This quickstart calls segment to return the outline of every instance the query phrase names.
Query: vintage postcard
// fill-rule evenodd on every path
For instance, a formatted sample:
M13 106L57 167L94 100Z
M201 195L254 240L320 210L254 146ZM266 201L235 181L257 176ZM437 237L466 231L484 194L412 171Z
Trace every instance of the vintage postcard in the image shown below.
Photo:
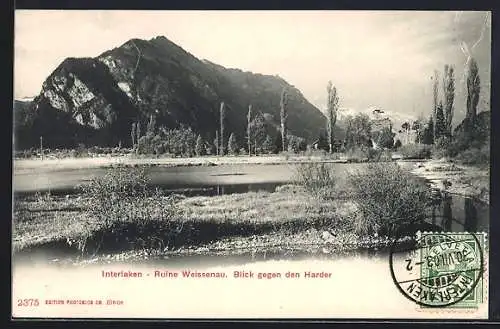
M478 11L251 11L15 10L12 254L12 318L253 319L279 318L366 319L488 319L488 263L490 234L490 111L491 13Z

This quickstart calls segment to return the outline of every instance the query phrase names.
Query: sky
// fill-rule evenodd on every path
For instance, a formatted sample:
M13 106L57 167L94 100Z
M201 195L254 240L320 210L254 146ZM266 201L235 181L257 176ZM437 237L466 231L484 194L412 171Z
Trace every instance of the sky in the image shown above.
M465 112L466 92L464 72L468 58L472 56L477 60L480 71L481 89L479 111L489 109L491 46L491 12L411 11L176 11L30 10L15 10L14 98L18 99L37 95L46 77L67 57L95 57L107 50L121 45L131 38L150 39L157 36L165 36L200 59L207 59L223 66L261 74L278 75L299 89L312 104L322 110L326 107L326 87L329 80L337 87L341 108L348 113L362 111L374 107L405 117L429 116L432 106L432 83L430 79L435 69L442 72L445 64L455 65L456 75L455 121L463 118Z

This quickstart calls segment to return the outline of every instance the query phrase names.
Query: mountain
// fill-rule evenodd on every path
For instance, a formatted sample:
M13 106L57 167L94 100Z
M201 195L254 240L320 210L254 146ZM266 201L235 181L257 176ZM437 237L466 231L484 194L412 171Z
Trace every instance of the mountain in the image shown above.
M28 111L31 105L31 100L14 100L14 110L17 112L21 112Z
M38 144L41 135L46 147L73 147L80 143L87 145L117 145L120 141L123 146L131 146L130 128L133 122L140 122L144 128L151 115L155 116L157 126L173 128L186 124L209 140L213 139L219 126L219 108L222 101L226 104L226 131L228 136L233 132L238 140L244 142L248 107L251 103L254 113L261 112L279 127L280 99L283 87L288 90L288 127L290 134L304 138L309 142L314 140L325 125L325 118L321 111L308 102L299 90L278 76L264 75L227 68L208 61L198 59L163 36L149 40L133 39L116 48L109 50L94 58L66 58L43 83L41 92L27 105L15 104L15 143L17 149L31 147Z

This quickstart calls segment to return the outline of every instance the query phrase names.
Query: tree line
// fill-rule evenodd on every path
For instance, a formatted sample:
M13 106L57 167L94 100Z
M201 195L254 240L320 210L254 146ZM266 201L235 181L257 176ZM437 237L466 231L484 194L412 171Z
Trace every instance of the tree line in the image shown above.
M276 131L271 119L266 118L266 114L259 111L254 111L252 104L248 105L246 134L244 144L239 142L232 131L227 138L226 123L227 105L222 101L219 108L219 127L215 132L215 137L211 142L208 138L194 132L190 127L183 125L174 129L157 128L154 115L150 116L145 132L141 133L140 121L132 123L131 132L132 145L136 152L142 154L161 154L168 153L183 156L217 155L221 156L226 155L246 154L251 155L276 153L280 152L296 152L305 151L308 146L305 139L289 133L287 124L288 114L288 89L283 88L280 99L280 121L277 135L272 133ZM339 95L336 87L329 80L327 87L326 136L320 133L317 142L320 148L324 148L331 153L338 150L335 138L335 128L339 104ZM370 118L363 113L354 117L347 117L346 121L348 126L345 144L350 148L362 146L371 146L371 125ZM393 137L392 131L382 130L382 134L377 136L377 140L383 145L388 147L393 145L388 140Z
M305 139L289 133L287 124L288 112L288 90L283 88L280 99L280 118L279 127L275 127L262 111L254 111L252 104L248 105L245 141L238 141L234 132L226 131L227 107L224 101L220 102L219 113L219 127L215 132L215 138L210 141L210 137L195 133L190 127L184 125L175 129L156 128L155 118L152 114L143 135L139 121L132 124L131 133L132 144L137 153L150 154L170 153L183 156L224 155L246 154L251 155L276 153L285 151L298 152L306 150L308 146ZM477 63L472 57L469 63L467 73L467 111L461 133L455 136L452 129L455 95L455 71L452 65L445 65L442 80L439 73L436 69L432 77L433 104L428 121L421 117L413 122L404 122L399 132L410 136L411 131L415 132L415 143L432 144L448 149L453 143L461 143L461 149L466 148L473 139L477 139L476 126L477 108L480 90L480 81ZM375 129L373 120L366 114L361 113L354 116L347 116L344 121L346 126L345 137L340 143L342 150L376 147L389 149L400 146L402 141L394 141L395 135L392 124ZM335 139L335 128L339 106L339 95L336 87L330 80L327 85L326 134L319 133L315 148L321 148L331 153L339 151L339 141ZM440 83L443 92L439 93Z
M287 151L298 152L306 149L306 142L304 138L289 134L287 127L288 94L286 88L283 88L280 101L280 135L272 134L276 129L264 113L254 111L252 105L248 106L247 118L246 143L240 143L234 132L228 133L226 128L227 124L227 107L224 101L220 103L218 128L215 132L215 138L212 140L208 137L194 132L189 126L183 125L176 129L157 128L155 116L151 115L144 134L142 133L140 122L133 122L131 128L131 137L133 148L138 154L162 154L166 153L183 156L226 155L246 154L251 155L277 153L281 151Z
M453 66L446 64L442 73L442 79L439 71L435 70L431 78L432 82L433 99L431 113L427 120L421 117L413 122L405 122L402 126L402 131L408 133L412 130L416 133L415 142L429 145L433 145L438 149L443 150L445 155L452 156L471 147L480 147L486 140L488 134L477 120L477 110L480 94L480 81L479 70L477 62L474 58L471 58L466 69L466 112L464 120L456 128L454 132L452 128L452 123L455 110L455 71ZM441 94L439 91L441 87Z

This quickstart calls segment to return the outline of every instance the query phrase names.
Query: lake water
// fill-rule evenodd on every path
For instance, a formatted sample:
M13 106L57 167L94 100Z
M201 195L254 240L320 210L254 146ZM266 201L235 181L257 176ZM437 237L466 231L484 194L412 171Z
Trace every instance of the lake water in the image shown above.
M262 184L281 184L289 182L293 179L296 166L291 164L267 165L259 165L245 164L240 165L199 166L187 167L153 167L147 168L147 173L153 185L165 188L186 188L226 186L231 185L236 186ZM100 168L87 169L28 171L14 173L14 192L21 192L50 191L56 193L60 191L71 191L76 186L89 180L94 176L100 176L105 174L108 169ZM342 171L362 166L362 164L349 165L335 164L340 177L345 176Z

